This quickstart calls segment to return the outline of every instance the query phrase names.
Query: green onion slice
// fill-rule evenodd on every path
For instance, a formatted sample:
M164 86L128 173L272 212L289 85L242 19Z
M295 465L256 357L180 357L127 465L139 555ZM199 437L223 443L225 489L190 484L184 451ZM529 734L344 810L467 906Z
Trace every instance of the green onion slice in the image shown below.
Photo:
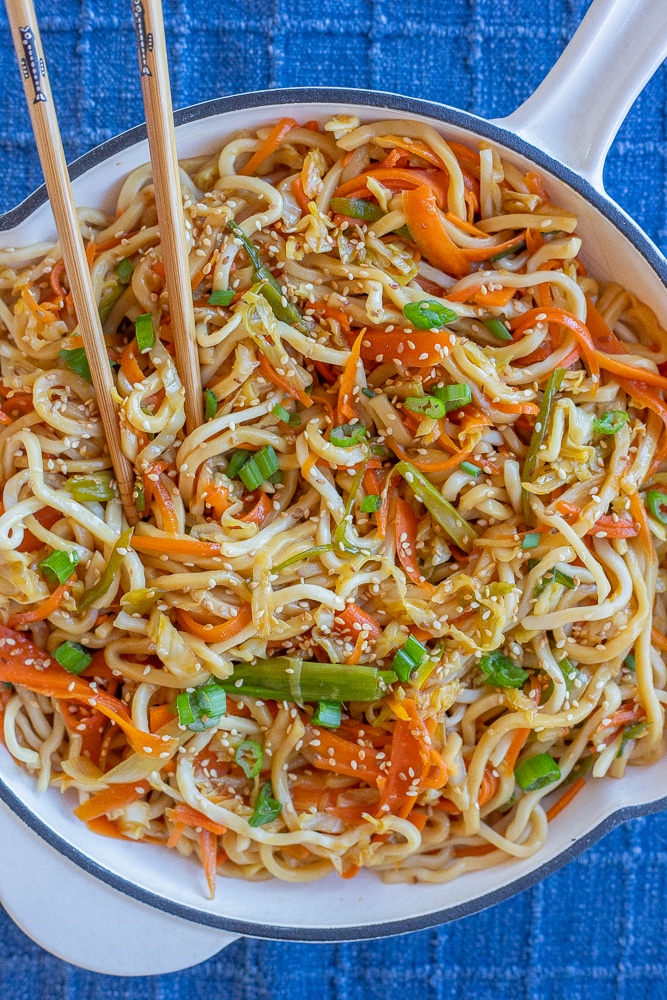
M504 341L512 341L512 334L501 320L493 317L492 319L484 320L484 325L496 339Z
M379 495L369 494L361 501L360 508L361 513L375 513L382 506L382 499Z
M247 779L253 779L259 775L262 769L263 761L263 753L259 744L253 740L244 740L238 747L235 754L235 763L241 767Z
M134 266L129 258L122 258L117 264L114 270L119 279L122 284L127 285L130 280L134 270Z
M540 544L542 536L540 532L531 532L524 535L521 544L521 548L524 550L528 550L536 548Z
M246 695L272 701L307 702L334 701L342 702L357 701L367 702L380 700L386 689L386 685L396 681L396 674L390 671L379 671L371 666L303 661L296 657L280 656L258 660L252 664L235 664L232 676L218 682L228 693L236 697Z
M261 786L255 805L254 811L248 822L249 826L254 827L264 826L277 818L282 810L282 804L273 798L272 787L271 782L267 782Z
M227 306L231 304L235 293L233 289L220 289L212 292L208 299L208 304L214 306Z
M145 492L143 482L140 480L135 480L133 491L133 498L138 512L142 514L145 510Z
M667 525L667 494L657 490L649 490L646 496L645 502L650 514L661 524Z
M205 421L207 422L215 417L217 412L218 400L214 393L210 389L206 388L204 393L205 413Z
M392 670L402 682L408 682L413 672L420 667L428 655L428 649L410 634L402 647L396 653L392 662Z
M194 693L198 704L201 710L202 715L206 715L210 718L219 718L226 713L226 692L220 685L215 682L208 682L208 683L196 689Z
M92 384L92 378L85 350L83 347L70 350L63 349L59 352L59 356L66 364L69 369L87 381Z
M83 672L92 661L93 657L84 646L78 643L67 640L60 645L53 653L54 658L59 662L64 669L73 674L77 675Z
M515 769L515 778L520 787L525 791L532 791L549 785L560 779L561 773L558 764L550 754L542 753L529 758L520 763Z
M613 410L605 412L600 418L594 418L593 423L593 432L600 435L615 435L629 420L629 416L627 412L623 410Z
M426 395L421 397L409 397L405 399L404 404L407 409L417 414L434 419L438 419L446 415L446 407L444 402L435 396Z
M629 653L625 659L624 664L631 672L636 672L636 658L633 653Z
M441 330L448 324L455 322L458 318L458 313L434 300L425 299L418 302L407 303L403 308L403 313L405 317L415 328L423 330Z
M266 446L246 460L246 461L238 471L238 476L249 491L256 489L271 476L278 471L278 459L272 446Z
M447 413L457 410L468 404L472 401L472 393L469 385L465 384L454 384L434 388L431 390L433 395L444 404Z
M537 464L540 448L546 436L551 420L551 416L554 400L563 380L565 373L565 369L561 367L554 370L549 377L543 395L539 411L522 471L522 482L530 483ZM524 488L522 496L525 520L532 523L532 512L528 492Z
M480 661L480 667L485 676L486 682L490 686L510 688L521 688L530 675L528 673L499 651L495 650L484 655Z
M280 285L268 267L262 264L258 250L236 222L230 220L227 224L230 230L243 246L252 265L255 279L260 283L259 291L269 304L277 319L295 327L304 333L308 333L308 327L298 309L291 303L285 300Z
M315 712L312 717L311 723L325 728L335 729L339 727L341 723L341 703L336 701L320 701Z
M338 447L349 448L363 442L367 436L367 431L364 425L360 423L358 424L344 424L333 427L330 432L330 443Z
M77 551L70 552L62 550L54 550L43 560L39 563L39 567L48 583L54 586L63 584L69 579L78 563L79 560Z
M367 200L354 198L332 198L330 204L334 213L339 214L369 222L377 221L385 214L380 207Z
M238 449L233 454L229 462L226 472L227 478L232 479L237 478L240 470L243 466L253 454L251 451L244 449Z
M138 316L135 322L135 335L138 349L140 353L147 353L154 345L153 318L153 313L146 313Z
M469 553L477 534L473 527L462 517L451 503L441 496L439 492L419 470L408 461L400 461L394 468L406 481L414 494L427 508L435 520L450 536L455 543L462 551Z
M459 468L467 474L475 477L479 476L482 470L477 466L471 463L465 461L461 462Z
M621 757L629 740L635 739L647 732L650 724L645 721L632 724L626 727L623 731L621 742L617 755L617 757Z
M118 538L100 578L96 584L82 595L78 603L78 613L84 613L96 601L105 595L111 586L120 570L132 537L133 529L129 528Z
M572 687L575 680L579 674L578 668L567 658L563 658L559 663L559 667L562 673L566 688L569 691Z
M115 499L118 494L114 482L114 478L111 472L104 471L88 475L76 475L68 479L65 484L65 488L77 502L104 501Z

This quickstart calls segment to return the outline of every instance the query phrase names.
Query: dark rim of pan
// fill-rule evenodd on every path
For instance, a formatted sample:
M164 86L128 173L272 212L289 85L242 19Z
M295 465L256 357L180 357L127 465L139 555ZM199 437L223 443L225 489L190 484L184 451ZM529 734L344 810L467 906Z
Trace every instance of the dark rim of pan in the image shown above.
M0 777L0 796L14 814L57 851L81 868L117 890L161 911L193 922L238 934L268 939L313 942L353 941L403 934L443 924L472 914L494 905L532 886L573 859L616 827L630 819L658 812L667 807L667 796L649 803L620 808L583 836L572 840L567 848L526 875L511 881L505 886L458 905L404 919L334 928L272 925L224 917L169 900L112 872L69 843L33 813ZM175 118L177 126L233 111L263 107L278 107L289 104L351 104L392 111L414 113L465 129L523 155L570 186L596 208L641 254L667 287L667 261L634 221L612 201L569 168L505 129L476 116L441 104L384 92L323 87L279 89L229 96L194 105L176 112ZM123 150L147 138L144 125L131 129L103 143L70 164L70 176L74 179ZM0 217L0 232L18 226L48 199L43 185L16 207Z

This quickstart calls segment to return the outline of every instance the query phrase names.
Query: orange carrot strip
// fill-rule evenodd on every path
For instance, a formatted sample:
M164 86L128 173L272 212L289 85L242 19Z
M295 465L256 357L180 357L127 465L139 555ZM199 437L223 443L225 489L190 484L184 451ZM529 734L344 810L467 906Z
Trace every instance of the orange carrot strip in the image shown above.
M137 753L156 756L165 751L171 752L175 741L171 738L163 739L137 729L133 724L126 707L123 703L101 688L92 688L88 682L67 672L50 656L19 633L0 625L0 681L21 685L34 692L66 701L76 702L97 710L113 721L124 731L131 746ZM39 669L37 664L44 667Z
M639 536L641 540L645 551L650 561L654 559L654 549L652 536L645 508L638 491L629 497L629 504L630 510L635 520L639 526Z
M298 124L293 118L282 118L274 127L243 168L238 171L239 175L247 176L252 175L257 169L282 143L292 128L296 127Z
M178 517L173 500L167 487L164 477L161 476L157 481L152 481L152 490L162 521L162 529L171 534L176 534L179 529Z
M499 782L499 778L493 774L493 771L487 766L484 772L482 782L478 794L478 804L480 807L486 805L495 796Z
M204 829L217 836L221 836L227 832L227 827L215 822L199 811L183 803L178 803L175 807L166 809L166 814L173 822L190 826L195 829L200 828Z
M515 731L505 757L505 762L508 772L513 772L515 768L518 757L530 733L530 729L518 728Z
M336 419L338 424L342 424L358 416L354 403L354 392L360 359L361 343L365 335L362 331L356 338L344 367L340 380Z
M431 744L430 737L414 701L406 698L401 704L409 716L409 720L398 719L395 724L392 739L390 764L385 776L381 780L381 795L377 815L381 816L392 813L406 819L415 804L417 795L407 793L419 788L428 776L431 760Z
M652 639L652 643L659 649L663 651L667 651L667 638L662 635L655 627L652 627L651 634Z
M206 829L202 828L197 834L200 856L206 877L210 898L213 899L215 895L215 889L217 870L217 837Z
M495 245L478 248L461 248L464 255L468 261L478 262L487 260L499 253L507 251L523 243L525 238L524 233L519 233L518 235ZM456 220L455 224L463 228L463 220L458 220L455 216L450 218L450 212L445 216L451 221ZM467 230L473 232L480 236L487 236L473 226L469 226ZM482 297L484 301L480 304L492 304L489 299L489 295ZM512 292L517 291L513 288Z
M264 492L260 492L260 496L251 510L238 519L247 523L254 523L260 525L265 521L272 508L272 502L270 497Z
M214 486L210 482L206 487L205 493L201 495L205 501L206 506L211 508L214 516L219 520L222 515L232 504L229 498L229 489L221 485Z
M568 790L547 810L546 815L548 821L551 822L575 797L585 785L585 779L582 777L574 781Z
M13 615L8 619L8 628L14 628L19 625L45 620L59 608L69 595L73 584L76 580L76 574L73 573L65 583L58 586L50 596L36 609L24 612L20 612Z
M21 297L33 315L40 321L50 325L58 318L58 311L52 302L37 302L31 290L27 286L21 287Z
M131 544L134 549L149 554L172 554L198 556L202 558L210 559L221 556L221 548L219 543L202 541L191 538L174 538L166 536L140 535L135 534L132 538Z
M565 327L573 333L577 339L582 353L592 374L599 375L600 367L605 367L602 363L602 356L595 349L592 338L587 326L567 311L556 307L539 307L528 311L509 324L513 331L515 340L527 329L538 321L537 317L540 317L540 321L557 323Z
M340 186L334 193L334 197L352 198L356 196L368 198L369 194L366 185L366 180L369 176L374 178L384 186L394 190L406 190L422 187L431 194L437 206L444 206L447 199L448 181L446 175L436 171L429 171L410 168L384 167L376 167L368 170Z
M396 549L399 560L408 577L412 582L433 592L436 588L425 580L418 563L416 553L419 519L410 504L399 496L396 502L396 517L395 521L396 541Z
M248 626L252 620L252 610L250 604L240 606L237 616L217 625L208 626L197 622L189 613L182 609L177 609L177 619L189 633L198 638L211 643L224 642L232 638Z
M60 282L60 278L65 270L64 261L60 259L53 267L49 276L49 281L52 289L55 295L64 300L66 293Z
M418 187L412 190L405 191L403 195L403 205L407 225L414 240L427 259L435 266L448 273L460 278L469 273L470 265L460 248L452 241L443 224L433 190L426 187Z
M660 417L667 431L667 404L646 386L634 381L617 378L619 384L633 401L639 401L643 407L650 409ZM660 466L667 456L667 432L662 435L663 440L654 457L650 471L650 475Z
M172 703L166 703L162 705L151 707L149 710L149 726L152 733L154 733L167 724L175 719L176 714Z
M93 795L83 803L74 809L74 814L83 821L87 822L119 809L136 801L145 795L150 787L148 781L115 784Z
M442 362L441 352L445 344L445 334L436 334L426 331L413 331L407 335L403 329L386 330L369 328L364 334L360 347L360 355L363 360L380 362L395 361L402 365L425 368Z
M286 377L282 376L272 367L264 354L260 352L259 357L259 369L262 375L269 381L281 388L293 398L298 400L305 407L311 407L312 401L302 388L296 386L290 382Z
M85 252L89 267L92 267L96 256L97 250L95 243L91 241L87 244Z
M290 186L295 199L303 215L307 215L309 212L309 206L310 200L305 193L301 177L295 177Z
M355 633L363 630L368 631L370 638L375 639L379 638L383 631L377 620L357 605L353 603L348 603L343 611L339 612L336 617L343 619L344 624L348 631ZM355 625L361 626L361 629L356 629Z
M420 470L427 472L446 471L459 465L469 457L472 453L472 449L462 450L442 461L430 462L424 461L421 456L410 455L391 437L387 437L385 441L400 459L408 461Z
M472 296L471 301L484 307L503 307L511 300L518 289L508 286L498 289L484 291L484 286Z
M667 391L667 377L655 372L640 368L621 362L598 351L594 351L595 357L600 367L614 375L639 382L643 384Z
M324 732L316 727L308 727L304 741L304 747L313 757L313 765L319 769L348 775L359 779L372 786L377 785L378 779L381 775L380 764L384 757L378 760L377 755L380 751L368 746L363 746L344 738L337 733L329 731ZM320 741L321 746L312 746L310 740ZM363 757L358 753L363 750Z
M115 839L130 840L126 835L122 834L118 827L116 822L109 820L106 816L101 816L86 823L87 827L93 832L98 835L104 836Z
M132 340L127 346L121 355L120 360L120 364L121 370L131 385L143 382L144 375L136 360L138 349L136 340Z

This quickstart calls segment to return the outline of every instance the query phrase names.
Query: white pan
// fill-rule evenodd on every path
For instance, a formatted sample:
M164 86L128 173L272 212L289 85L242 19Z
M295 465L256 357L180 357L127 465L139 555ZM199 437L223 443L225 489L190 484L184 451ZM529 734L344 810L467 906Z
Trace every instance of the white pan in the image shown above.
M536 856L465 875L445 885L385 885L369 872L347 882L334 875L313 885L219 880L216 900L208 901L200 868L172 851L95 836L72 815L71 802L54 791L38 796L34 782L0 746L0 796L15 818L0 821L3 861L0 867L0 893L8 910L45 945L70 960L103 971L140 973L169 971L199 961L240 934L303 941L336 941L398 934L458 919L513 895L558 868L621 822L667 807L667 758L647 769L633 768L625 780L592 781L551 826L547 845ZM490 140L524 171L534 166L545 178L552 200L578 214L587 267L596 277L620 281L654 309L663 325L667 325L667 261L641 230L604 192L602 174L605 155L633 100L667 54L667 0L595 0L573 41L536 93L509 118L490 122L444 105L375 92L325 88L270 91L222 98L177 113L179 154L186 157L217 149L226 135L241 127L252 129L288 114L299 120L323 119L338 112L354 113L364 120L405 116L431 122L448 138L461 141ZM72 165L77 204L111 208L124 175L149 158L144 128L136 128L96 148ZM0 220L0 244L17 246L56 235L43 188ZM115 943L100 945L95 925L95 906L114 914ZM80 906L60 905L65 893ZM65 921L68 911L76 916L70 929ZM59 853L59 858L35 834Z

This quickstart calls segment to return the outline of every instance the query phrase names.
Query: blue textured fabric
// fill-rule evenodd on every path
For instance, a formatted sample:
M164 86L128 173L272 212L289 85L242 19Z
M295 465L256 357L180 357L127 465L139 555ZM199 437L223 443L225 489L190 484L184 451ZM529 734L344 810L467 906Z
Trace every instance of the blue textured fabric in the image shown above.
M199 968L174 975L125 981L82 972L42 952L0 912L0 996L20 1000L189 1000L222 996L232 1000L291 1000L312 995L320 1000L374 1000L396 994L430 1000L458 997L492 1000L655 1000L667 996L667 963L664 950L667 928L667 815L636 820L610 835L563 870L514 899L453 925L393 940L325 946L241 941ZM586 0L322 0L230 0L218 5L202 0L165 0L175 107L235 92L292 85L346 85L377 88L438 100L490 117L507 113L533 90L561 51L588 7ZM143 118L129 5L95 0L48 4L39 0L37 5L68 157L74 157ZM667 246L667 192L665 136L667 68L663 67L636 102L609 156L606 178L609 191L665 250ZM3 13L0 17L0 212L17 203L42 181Z

